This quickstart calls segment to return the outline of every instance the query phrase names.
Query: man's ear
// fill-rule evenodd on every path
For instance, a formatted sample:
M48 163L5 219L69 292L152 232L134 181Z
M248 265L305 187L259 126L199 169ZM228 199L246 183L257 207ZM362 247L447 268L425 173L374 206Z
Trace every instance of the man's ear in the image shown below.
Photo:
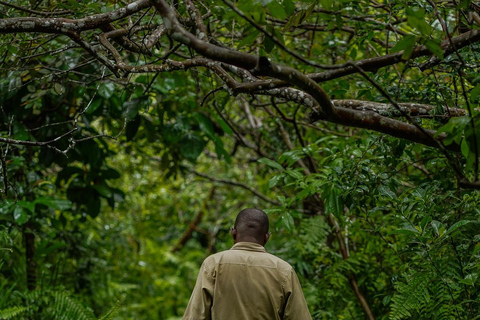
M269 233L265 234L265 245L267 243L270 238L271 234L271 232L267 232Z
M230 228L230 232L234 241L236 240L237 232L237 230L233 228Z

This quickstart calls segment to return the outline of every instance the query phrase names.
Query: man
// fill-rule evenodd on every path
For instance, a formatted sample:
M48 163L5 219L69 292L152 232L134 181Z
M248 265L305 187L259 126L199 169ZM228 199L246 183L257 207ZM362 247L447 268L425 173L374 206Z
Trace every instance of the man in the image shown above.
M312 320L298 279L293 268L286 262L277 257L266 252L264 246L270 237L268 216L261 210L255 209L244 209L238 215L231 233L234 240L234 246L229 250L212 255L205 259L201 267L196 284L183 318L185 320L291 320Z

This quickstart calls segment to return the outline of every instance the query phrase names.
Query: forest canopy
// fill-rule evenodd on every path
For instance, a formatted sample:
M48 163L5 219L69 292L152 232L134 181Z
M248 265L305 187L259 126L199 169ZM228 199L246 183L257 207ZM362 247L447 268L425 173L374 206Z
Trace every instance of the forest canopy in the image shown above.
M108 0L2 0L0 8L0 319L181 319L203 258L233 245L228 232L238 211L249 206L267 211L274 232L266 250L291 263L299 275L313 319L480 319L480 211L479 182L480 118L480 4L475 1L337 0L245 0L234 2L227 0Z

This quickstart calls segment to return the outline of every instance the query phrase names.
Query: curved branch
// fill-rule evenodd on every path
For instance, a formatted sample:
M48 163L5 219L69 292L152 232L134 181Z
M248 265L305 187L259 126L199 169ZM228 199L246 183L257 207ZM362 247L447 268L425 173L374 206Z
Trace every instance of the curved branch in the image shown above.
M279 206L282 204L278 202L267 197L258 191L251 187L243 183L235 181L233 181L222 179L212 177L203 173L198 172L194 170L191 170L191 172L198 176L206 179L211 181L235 186L240 187L251 192L252 193L263 200L272 204Z
M346 100L331 100L335 107L340 107L352 109L359 111L372 111L384 116L402 116L401 112L396 109L395 106L389 103L384 103L368 101L344 99ZM412 116L435 117L458 117L467 115L467 111L460 108L441 107L444 113L436 114L432 114L438 106L415 103L398 103L402 111Z
M258 58L252 55L227 49L210 44L200 40L192 34L184 29L177 20L173 11L163 0L152 0L155 6L162 16L166 28L172 38L190 47L199 53L208 58L234 65L248 70L252 70L257 74L271 76L292 83L312 96L317 101L321 108L321 112L325 114L328 118L334 117L334 108L330 100L321 87L302 73L297 70L292 68L271 63L267 58L262 57Z
M94 29L106 24L122 19L135 13L151 6L150 0L139 0L129 4L125 7L106 13L94 15L79 19L53 18L23 17L0 19L0 34L20 32L32 32L55 33L64 34L69 31L77 32Z
M332 122L348 126L362 128L381 132L395 137L409 140L415 142L434 147L438 147L438 145L434 142L420 130L413 125L397 120L382 116L372 111L359 111L340 107L336 107L336 113L339 117L330 121ZM324 120L318 113L312 112L310 116L310 121L313 122L320 120ZM445 147L445 148L452 151L460 152L460 146L456 144L451 144ZM446 138L445 134L440 134L437 139L442 140ZM435 131L426 129L425 131L434 136Z
M68 10L56 11L41 11L29 9L24 7L9 3L4 1L0 1L0 4L25 12L33 14L35 14L43 16L51 16L68 14L72 12L73 11Z
M402 59L403 51L396 53L373 58L369 58L353 62L359 67L366 71L375 72L379 69L388 66L406 61ZM317 82L324 82L342 77L348 75L358 73L356 68L347 65L343 67L318 73L309 74L308 77ZM250 92L256 90L261 90L266 87L275 88L287 86L289 82L276 80L272 81L260 81L239 85L236 92ZM456 37L452 38L452 42L457 50L480 41L480 29L476 29L462 34ZM409 60L424 56L431 56L432 54L426 46L423 45L415 47ZM451 46L449 40L442 42L441 46L444 51L444 57L445 57L455 52L455 48ZM429 65L440 62L439 58L433 57L429 63Z

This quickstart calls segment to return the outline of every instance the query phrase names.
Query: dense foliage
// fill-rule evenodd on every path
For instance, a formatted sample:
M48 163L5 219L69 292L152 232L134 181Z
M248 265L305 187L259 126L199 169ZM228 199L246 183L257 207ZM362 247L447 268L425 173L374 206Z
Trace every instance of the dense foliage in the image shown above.
M110 1L0 0L0 258L0 319L181 319L203 258L233 245L228 232L238 211L246 207L263 208L270 216L273 235L266 249L291 263L299 274L313 319L480 319L480 278L479 116L480 80L479 74L480 6L474 1L294 1L290 0L200 1Z

